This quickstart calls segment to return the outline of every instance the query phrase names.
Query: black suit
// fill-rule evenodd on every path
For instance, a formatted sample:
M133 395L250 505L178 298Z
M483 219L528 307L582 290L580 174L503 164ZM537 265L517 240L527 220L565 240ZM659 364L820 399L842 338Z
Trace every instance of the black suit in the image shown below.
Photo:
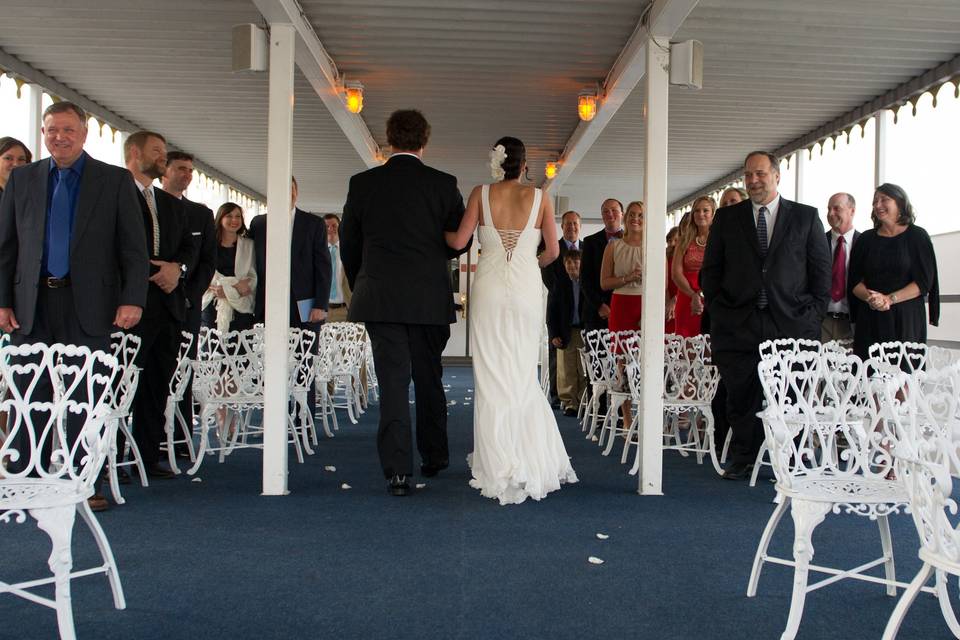
M557 280L548 300L547 313L547 322L549 339L560 338L562 344L561 349L566 348L570 340L573 330L579 331L583 324L583 318L584 298L579 280L575 283L564 273L564 280ZM580 288L578 316L574 324L574 287Z
M446 429L446 398L443 390L441 358L455 314L448 262L451 253L444 240L444 232L457 230L465 208L455 177L425 166L417 157L395 154L386 164L352 176L340 231L341 258L352 292L349 320L365 323L370 336L381 393L378 449L385 476L411 475L413 464L408 396L411 372L416 389L417 447L424 464L443 466L449 459Z
M608 325L606 318L599 317L598 310L602 304L610 305L612 291L603 291L600 286L600 276L603 254L608 243L605 228L583 239L581 246L582 253L581 268L581 284L585 299L583 303L584 326L587 331L597 329L606 329Z
M554 295L554 287L557 282L562 282L568 278L564 265L563 259L568 250L566 240L561 237L558 241L559 249L559 257L541 270L542 281L547 289L547 304L549 309L551 299ZM552 401L558 400L557 382L558 378L556 349L551 343L549 347L550 397ZM581 243L579 239L574 243L579 251Z
M149 285L146 305L141 321L132 331L142 339L136 363L142 369L132 409L134 436L145 464L149 466L159 462L160 444L164 439L164 412L169 390L169 382L176 365L181 326L186 318L186 300L184 280L190 276L190 267L197 264L198 248L193 238L182 201L158 188L153 188L159 226L159 251L153 251L153 225L149 209L142 192L138 194L150 259L177 263L187 266L187 272L173 291L165 293L154 282ZM150 264L151 273L155 273L158 268ZM123 450L123 442L118 440L119 451Z
M305 329L319 333L321 324L302 320L297 301L312 300L311 308L328 310L332 271L326 235L326 228L323 218L296 208L294 214L291 237L291 257L289 327ZM252 219L248 235L254 242L257 282L254 316L256 322L263 322L265 314L265 295L267 283L267 216L263 214ZM311 385L307 395L308 408L313 416L316 412L315 387ZM319 339L315 343L315 353L319 348Z
M329 297L332 269L326 239L326 227L321 217L303 211L298 208L295 213L291 238L290 309L290 327L303 328L317 331L317 325L301 321L297 301L313 300L312 308L328 310ZM256 322L263 322L265 313L265 293L267 281L267 225L266 214L255 216L251 222L248 236L254 241L256 270L258 282L254 313Z
M198 342L197 337L200 331L202 310L201 305L202 297L209 285L216 270L217 250L216 232L212 210L200 203L194 202L185 198L180 199L184 205L187 222L196 251L196 264L191 266L189 274L182 283L187 303L186 318L180 329L194 335L188 357L196 358L198 351ZM192 430L193 409L192 376L187 385L184 396L180 403L180 410L185 419L188 429Z
M11 336L16 341L70 342L103 348L108 344L117 307L121 305L145 306L147 292L148 263L143 224L137 199L137 190L129 171L87 157L81 178L70 245L70 292L39 287L48 195L49 158L13 170L0 200L0 307L12 307L21 328ZM66 324L67 333L53 335L47 323L51 315L46 307L52 291L68 294L71 298L68 317L61 318Z
M761 409L762 395L756 368L759 361L758 345L765 340L788 337L819 340L821 323L829 298L831 263L829 253L823 239L824 229L815 208L781 198L766 256L761 256L752 204L749 200L718 210L711 228L700 274L700 283L709 309L713 356L726 386L728 395L728 416L733 432L731 451L733 463L752 464L763 440L762 427L755 413ZM767 304L762 310L758 306L762 287L766 290Z

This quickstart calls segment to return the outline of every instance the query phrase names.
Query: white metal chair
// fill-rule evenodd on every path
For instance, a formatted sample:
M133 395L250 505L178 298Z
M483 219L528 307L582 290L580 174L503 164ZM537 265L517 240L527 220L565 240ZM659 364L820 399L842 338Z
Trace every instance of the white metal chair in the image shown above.
M365 364L366 380L368 397L368 401L379 402L379 384L375 369L375 365L373 357L372 344L368 333L365 332L365 345L364 350Z
M316 355L314 359L315 365L314 380L315 388L316 408L323 426L324 432L328 438L333 436L331 429L331 422L334 431L339 430L338 421L329 386L333 380L334 336L330 333L326 333L321 330L317 336L318 345Z
M885 362L900 368L908 373L912 373L923 370L926 366L928 354L927 344L907 342L885 342L871 345L868 352L870 358Z
M632 401L633 396L628 385L625 366L633 358L639 358L640 350L639 331L608 332L602 335L605 341L604 348L606 363L603 370L607 380L607 408L601 427L598 440L598 446L603 446L606 439L606 446L603 451L603 455L610 455L617 436L626 436L638 418L639 413L635 410L628 425L619 411L626 402Z
M886 423L864 405L865 368L857 356L813 350L793 350L762 361L758 368L767 406L761 415L776 481L778 503L760 538L746 595L755 597L762 567L767 562L794 567L792 602L782 640L791 640L797 634L807 593L847 577L886 585L887 595L896 596L895 570L887 515L896 513L908 503L903 485L893 478L895 472ZM829 512L865 516L878 522L882 549L881 557L846 571L813 564L812 533ZM788 508L794 521L793 560L768 555L770 540ZM810 571L831 576L813 584L807 584ZM864 572L883 564L885 576L879 577Z
M321 333L325 333L333 348L332 366L330 373L334 386L332 400L335 407L346 409L350 420L354 425L358 422L357 418L363 411L361 400L362 394L361 371L366 351L366 331L362 324L347 322L325 323L321 328Z
M126 504L119 487L118 469L128 467L136 469L142 487L149 486L145 465L138 447L130 428L132 405L139 382L140 369L134 364L142 341L139 337L130 333L116 332L111 335L111 354L120 362L121 372L113 379L110 394L111 413L108 417L109 426L108 479L112 495L116 504ZM121 432L125 437L124 451L118 451L118 436ZM117 461L118 454L122 461Z
M192 375L192 368L189 353L195 337L192 333L184 331L181 334L181 342L179 347L177 363L169 384L169 392L164 412L166 441L165 445L170 468L174 473L179 474L180 470L176 462L176 445L181 444L185 445L191 462L196 459L191 428L180 408L180 404L184 397ZM180 438L176 437L176 428L180 429Z
M314 453L310 446L311 440L314 446L318 444L314 416L309 407L308 400L308 392L314 384L316 370L314 350L318 335L310 330L291 328L288 335L288 386L293 406L288 414L292 429L299 432L302 439L304 449L310 456Z
M48 563L54 577L9 584L0 582L0 593L10 593L56 610L60 637L65 640L73 640L75 636L71 598L71 578L103 573L107 575L116 609L125 609L125 601L115 560L107 538L86 500L94 494L93 485L100 472L110 446L111 382L122 373L117 359L110 355L71 345L34 344L0 348L0 376L7 381L10 394L0 401L0 410L8 415L10 435L0 446L0 460L5 468L0 483L0 523L24 523L28 513L51 539L52 547ZM72 532L77 511L93 535L102 559L100 566L82 570L73 570ZM54 598L45 597L32 590L50 584L54 584Z
M590 392L590 396L584 411L582 419L582 431L588 432L587 439L594 438L597 427L603 418L600 408L610 388L610 381L613 375L609 370L611 363L609 359L606 346L608 330L602 329L588 331L584 335L586 361L585 370L587 374Z
M955 637L960 637L960 626L953 609L946 579L948 573L960 577L960 533L947 515L958 512L953 488L960 469L960 364L954 363L943 368L905 374L897 367L895 373L881 370L870 381L870 388L881 410L881 418L889 422L893 454L898 463L897 471L909 498L910 509L920 542L919 556L923 563L920 569L905 591L890 617L883 636L883 640L893 640L909 608L921 590L937 595L944 620ZM935 571L936 576L933 588L924 586Z

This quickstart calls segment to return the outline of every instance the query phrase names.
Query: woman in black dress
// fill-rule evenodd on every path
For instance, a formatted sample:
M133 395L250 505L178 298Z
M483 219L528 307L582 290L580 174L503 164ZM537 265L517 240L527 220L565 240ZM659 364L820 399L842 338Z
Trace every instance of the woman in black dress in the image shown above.
M872 218L875 229L863 233L853 247L848 268L848 295L854 327L854 352L862 358L867 358L870 345L888 341L899 341L925 343L927 335L924 299L929 302L929 323L936 326L939 319L939 296L936 261L932 242L924 229L914 224L915 214L906 193L897 185L886 183L877 188L873 202Z
M215 219L217 242L217 268L210 285L203 298L202 318L204 326L216 328L222 332L250 329L254 323L253 308L256 278L253 241L245 237L247 229L243 219L243 209L235 203L227 202L218 209Z

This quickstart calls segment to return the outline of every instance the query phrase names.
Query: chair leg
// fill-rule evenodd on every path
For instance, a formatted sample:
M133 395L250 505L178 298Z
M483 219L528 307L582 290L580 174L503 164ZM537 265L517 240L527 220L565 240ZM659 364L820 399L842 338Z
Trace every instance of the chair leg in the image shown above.
M713 415L712 410L709 405L702 410L706 420L705 439L704 445L708 448L712 463L716 472L720 475L724 472L717 457L715 434L715 419Z
M109 484L114 501L119 505L125 504L125 500L122 496L119 487L119 481L117 471L117 430L119 427L119 419L111 428L110 443L108 451L107 467Z
M208 440L211 420L215 420L215 414L216 408L205 404L201 409L199 424L201 431L199 443L200 443L193 465L187 472L188 475L194 475L197 471L202 463L208 446Z
M732 430L728 429L721 454L720 461L721 464L725 464L728 454L729 449L732 439Z
M793 591L790 610L785 630L781 636L781 640L794 640L802 617L807 590L809 566L814 554L812 539L813 531L823 520L832 507L830 503L815 502L792 499L791 515L794 521L795 533L793 548L795 565L794 570Z
M634 415L626 435L623 449L621 457L621 464L625 464L628 458L632 438L633 438L635 434L638 439L637 446L639 446L639 410Z
M124 433L126 440L126 445L130 447L134 465L138 470L142 488L149 486L144 463L138 447L129 428L128 424L125 419L121 419L119 424Z
M921 588L928 580L934 568L928 563L924 563L898 602L889 619L881 640L894 640L904 619L907 612L915 599Z
M48 562L49 567L54 576L55 592L55 601L59 632L61 640L76 640L74 625L70 584L72 566L72 532L77 506L71 505L42 509L33 509L29 512L37 521L39 528L47 533L51 540L52 547Z
M91 531L101 554L113 595L115 608L119 610L125 609L126 603L115 559L110 545L103 530L87 502L83 501L78 506L81 516Z
M895 582L896 578L891 535L889 527L888 516L884 515L877 517L883 554L885 561L884 565L885 577L887 581L886 591L888 596L895 597L897 595Z
M960 639L960 625L954 612L947 587L947 573L937 569L936 576L937 595L943 617L954 636Z
M181 472L176 462L175 449L174 440L175 442L175 410L177 402L173 396L168 396L167 403L164 412L164 429L166 440L168 463L172 472L179 475Z
M761 446L755 461L749 485L750 486L755 488L759 471L763 463L763 460L768 450L765 440L761 445Z
M779 503L770 517L761 537L755 556L748 585L747 594L748 597L755 597L762 568L772 537L790 502L789 498L784 497Z
M195 452L192 434L185 418L180 411L178 404L175 411L175 417L183 435L191 462L195 460Z
M613 409L613 413L608 412L608 416L612 417L610 424L610 429L608 434L607 445L601 455L607 456L611 453L616 440L616 436L619 430L618 428L622 419L617 414L615 409ZM623 428L628 428L625 424Z

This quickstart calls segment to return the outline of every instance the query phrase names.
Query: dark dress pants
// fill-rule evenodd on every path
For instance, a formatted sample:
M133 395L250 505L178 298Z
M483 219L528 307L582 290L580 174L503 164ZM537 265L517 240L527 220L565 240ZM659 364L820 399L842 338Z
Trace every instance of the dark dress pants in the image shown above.
M421 325L392 323L366 322L365 326L371 339L375 367L380 389L380 418L377 439L378 450L385 477L389 478L395 475L412 475L413 462L409 397L409 386L412 375L415 391L416 425L416 445L423 464L441 466L449 462L446 399L443 388L441 357L450 335L449 325Z
M717 365L726 390L726 418L733 433L729 452L730 464L753 464L764 439L762 423L756 414L762 409L763 395L757 369L760 359L758 347L761 342L778 337L777 329L768 310L756 310L739 329L738 340L743 341L748 335L755 344L750 350L724 351L714 350L713 359ZM717 432L717 446L722 448L722 440Z
M718 454L722 453L724 443L730 429L730 425L727 415L727 390L724 381L721 376L711 407L714 419L714 446ZM708 310L704 309L701 318L701 334L710 334L711 330L710 316Z
M10 335L11 344L20 345L41 342L47 344L61 343L78 345L110 353L110 335L94 336L86 333L81 326L77 317L73 294L71 287L52 289L40 285L38 289L38 296L33 327L29 335L16 331ZM21 462L9 462L13 471L20 471L30 456L30 435L19 431L13 444L21 453ZM48 377L40 379L31 396L31 401L52 400L53 390ZM67 417L67 433L71 443L79 435L84 425L84 415L70 413ZM49 460L52 448L49 438L42 443L41 452L42 459ZM33 417L34 426L42 427L49 414L45 412ZM24 392L28 377L24 376L16 382ZM94 486L98 494L101 483L99 474ZM84 393L74 398L79 401L89 400ZM11 419L8 423L8 428L12 428L15 422Z
M180 340L181 324L165 309L154 309L149 316L145 315L132 331L141 338L141 346L136 361L141 370L139 381L132 408L133 424L133 434L145 465L150 466L159 463L161 443L165 441L165 420L164 413L169 392L169 383L175 368ZM122 453L126 441L118 436L118 452Z

